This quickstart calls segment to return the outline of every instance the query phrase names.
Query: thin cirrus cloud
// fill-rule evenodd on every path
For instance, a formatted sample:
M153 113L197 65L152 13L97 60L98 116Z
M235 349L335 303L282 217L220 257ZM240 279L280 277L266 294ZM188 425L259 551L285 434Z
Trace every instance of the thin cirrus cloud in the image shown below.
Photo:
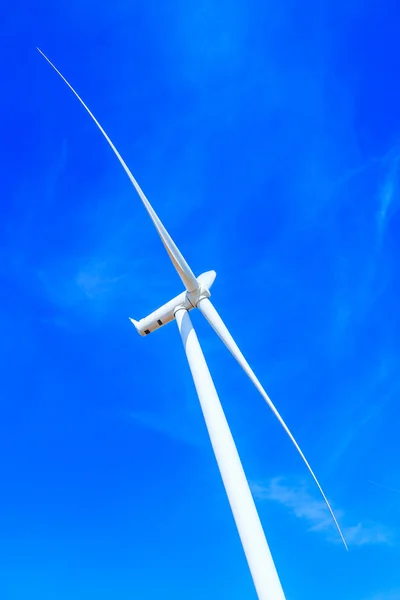
M396 153L392 161L387 174L379 191L378 198L379 207L377 213L377 227L378 241L379 247L382 243L382 239L384 235L387 221L390 216L391 209L395 208L398 203L398 190L399 168L400 155L398 150L396 147Z
M395 591L379 592L365 599L366 600L400 600L400 590L393 590Z
M297 484L289 485L283 477L275 477L265 484L252 484L252 490L256 498L275 502L289 509L295 516L308 522L310 526L309 530L325 534L330 541L336 541L336 538L330 535L333 531L333 523L324 503L314 498L304 484ZM387 544L391 542L391 534L384 525L369 521L341 527L348 545L355 546L361 546L375 544ZM345 519L344 512L336 510L336 515L342 523Z

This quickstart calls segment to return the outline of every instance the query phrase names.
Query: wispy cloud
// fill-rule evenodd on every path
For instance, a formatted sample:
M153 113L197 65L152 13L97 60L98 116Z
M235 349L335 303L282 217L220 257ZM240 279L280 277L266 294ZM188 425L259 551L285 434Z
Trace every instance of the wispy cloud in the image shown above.
M120 280L122 276L117 276L113 277L106 274L107 270L107 266L104 262L99 264L90 265L86 268L80 270L76 276L75 281L76 285L82 290L86 297L93 298L94 296L108 292L110 288Z
M204 432L201 428L201 422L196 425L190 415L187 411L183 417L175 412L160 411L156 414L137 410L126 412L126 416L140 426L150 430L155 434L160 435L180 444L194 448L201 449L204 445ZM190 426L187 425L190 421Z
M388 486L387 485L375 482L376 481L369 480L369 483L386 490L400 494L400 489L395 488Z
M331 517L324 502L313 497L305 484L288 485L282 477L272 478L267 484L252 484L252 490L256 498L276 502L288 508L296 517L306 520L309 524L309 530L326 534L330 541L336 541L336 537L330 535L334 530L334 525ZM390 543L391 535L385 526L374 522L361 522L355 525L342 526L342 530L348 545L361 546L375 544ZM344 522L344 511L334 510L339 521Z
M395 590L393 591L387 591L379 592L365 599L366 600L400 600L400 590Z
M80 264L60 263L58 272L39 270L37 276L45 295L55 304L62 307L71 306L80 306L90 300L102 298L106 297L115 289L115 285L119 282L122 277L121 275L114 276L111 269L102 263L91 260Z
M378 240L377 238L378 246L380 247L385 230L389 210L395 202L397 198L398 189L399 163L400 157L398 152L392 161L392 162L385 178L379 190L377 218L377 230Z
M360 546L374 544L385 544L391 542L391 535L388 529L384 525L373 522L361 522L354 526L349 526L344 528L344 534L349 545Z

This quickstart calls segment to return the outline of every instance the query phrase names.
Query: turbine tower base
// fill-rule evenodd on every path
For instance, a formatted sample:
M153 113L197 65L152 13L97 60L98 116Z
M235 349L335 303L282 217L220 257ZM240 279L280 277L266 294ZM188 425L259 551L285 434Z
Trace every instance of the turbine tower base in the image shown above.
M221 405L220 401L187 309L182 308L177 310L175 315L199 399L208 432L223 482L246 557L259 600L285 600L284 594L264 532L255 505L235 443Z

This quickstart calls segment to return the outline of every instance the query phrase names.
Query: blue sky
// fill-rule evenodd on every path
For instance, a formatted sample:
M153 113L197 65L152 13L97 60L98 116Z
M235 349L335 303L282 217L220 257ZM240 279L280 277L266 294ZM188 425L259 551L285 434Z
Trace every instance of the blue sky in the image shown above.
M400 92L399 11L394 0L379 2L210 2L50 2L8 4L1 9L1 243L0 446L0 597L5 600L116 600L256 598L218 473L175 323L142 340L127 319L142 317L181 291L181 284L126 176L84 110L35 49L39 45L82 95L118 147L194 271L217 270L212 299L254 369L295 434L337 512L350 548L345 552L310 477L267 406L198 313L193 318L245 466L288 599L400 600L398 395L400 388L399 247Z

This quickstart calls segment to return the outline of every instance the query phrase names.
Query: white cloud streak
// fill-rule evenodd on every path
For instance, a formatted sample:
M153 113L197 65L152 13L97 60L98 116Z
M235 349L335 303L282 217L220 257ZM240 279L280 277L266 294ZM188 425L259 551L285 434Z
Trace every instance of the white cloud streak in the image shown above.
M396 201L398 190L398 180L399 162L400 158L397 153L390 166L390 168L384 181L380 189L378 198L379 204L377 214L377 223L378 245L381 245L383 236L384 236L389 210Z
M256 484L252 485L253 494L257 499L273 501L287 508L297 517L303 519L309 523L309 530L326 534L330 541L339 541L332 535L334 531L334 524L326 508L325 503L314 498L304 484L292 485L286 484L284 479L280 477L272 478L266 485ZM342 530L348 546L360 546L390 543L391 539L390 532L383 525L373 522L361 522L355 525L343 526ZM334 511L340 522L344 520L344 513L338 509Z
M400 600L400 590L396 590L398 591L379 592L367 598L366 600Z

